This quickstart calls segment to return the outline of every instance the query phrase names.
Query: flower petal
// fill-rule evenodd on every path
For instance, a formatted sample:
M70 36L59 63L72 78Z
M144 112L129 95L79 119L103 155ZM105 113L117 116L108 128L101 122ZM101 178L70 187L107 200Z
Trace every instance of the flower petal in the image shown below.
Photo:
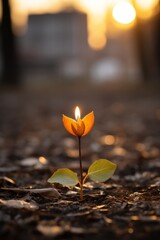
M83 134L85 130L85 126L82 120L79 118L77 123L76 121L76 126L72 124L71 127L72 125L72 129L73 131L76 135L77 136L81 137Z
M62 121L65 128L69 133L75 136L77 136L73 130L72 127L73 125L75 129L76 128L76 124L77 124L75 120L64 115L62 117Z
M85 128L84 132L82 136L84 136L88 134L91 130L94 124L94 112L93 111L91 112L85 116L82 120L85 126Z

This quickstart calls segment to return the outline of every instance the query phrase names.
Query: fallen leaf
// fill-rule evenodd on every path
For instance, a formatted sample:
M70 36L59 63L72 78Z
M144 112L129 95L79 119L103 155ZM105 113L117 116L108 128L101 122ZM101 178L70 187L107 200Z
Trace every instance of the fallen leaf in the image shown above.
M1 190L11 191L20 192L35 193L37 193L44 196L48 198L53 198L53 197L57 198L60 197L60 193L54 188L50 188L34 189L30 189L14 188L1 188Z
M46 220L42 221L38 224L37 229L40 232L45 236L48 237L56 237L63 234L63 233L68 231L70 230L70 226L69 224L65 224L61 226L62 225L57 225L56 222L51 220L52 221L44 221Z
M39 208L38 205L32 202L27 202L23 200L13 200L15 199L9 200L4 200L0 199L0 204L2 204L8 207L21 209L23 208L34 211L35 210L37 210Z

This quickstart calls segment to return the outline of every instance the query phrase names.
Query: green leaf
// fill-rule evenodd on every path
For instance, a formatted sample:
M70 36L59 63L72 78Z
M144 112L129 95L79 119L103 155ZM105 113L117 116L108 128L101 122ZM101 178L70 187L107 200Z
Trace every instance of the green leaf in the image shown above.
M88 170L88 174L87 174L90 178L90 179L94 181L98 181L103 182L107 180L112 176L116 169L117 165L105 159L101 159L96 161L92 164L91 165Z
M76 173L67 168L63 168L59 169L55 172L53 174L48 180L49 183L58 183L63 185L64 186L74 186L79 182L78 177Z

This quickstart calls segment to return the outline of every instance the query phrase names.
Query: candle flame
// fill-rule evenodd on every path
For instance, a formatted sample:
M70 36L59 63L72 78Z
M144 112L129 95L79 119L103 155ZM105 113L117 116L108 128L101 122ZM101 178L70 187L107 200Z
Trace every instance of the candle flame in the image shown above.
M79 107L77 106L75 109L75 119L78 120L81 116Z

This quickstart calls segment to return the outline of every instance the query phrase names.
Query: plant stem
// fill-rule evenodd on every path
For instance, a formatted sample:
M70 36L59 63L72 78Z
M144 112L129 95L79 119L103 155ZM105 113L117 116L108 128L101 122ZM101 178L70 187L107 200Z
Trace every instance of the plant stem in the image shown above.
M79 135L78 139L79 151L79 155L80 169L80 200L83 200L83 172L82 163L81 148L81 138Z

